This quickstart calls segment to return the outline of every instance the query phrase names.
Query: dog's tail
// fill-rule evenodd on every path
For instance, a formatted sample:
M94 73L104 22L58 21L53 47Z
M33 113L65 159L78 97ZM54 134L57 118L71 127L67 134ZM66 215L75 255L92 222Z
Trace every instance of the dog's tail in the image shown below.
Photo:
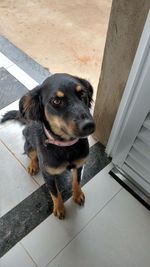
M8 112L4 114L1 120L1 123L3 123L9 120L16 120L22 123L22 124L26 124L27 122L25 118L23 118L19 110L11 110L13 111L8 111Z

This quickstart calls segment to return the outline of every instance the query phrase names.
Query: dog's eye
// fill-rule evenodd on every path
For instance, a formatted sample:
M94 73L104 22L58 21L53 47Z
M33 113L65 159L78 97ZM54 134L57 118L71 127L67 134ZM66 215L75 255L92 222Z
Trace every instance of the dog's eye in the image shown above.
M63 100L61 98L55 97L57 98L52 98L51 101L52 105L57 107L58 106L62 105L63 104Z

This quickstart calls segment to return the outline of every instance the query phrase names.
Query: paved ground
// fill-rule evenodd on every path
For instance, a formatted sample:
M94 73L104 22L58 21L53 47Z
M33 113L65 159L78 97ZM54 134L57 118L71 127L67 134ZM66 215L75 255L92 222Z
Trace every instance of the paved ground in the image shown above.
M18 0L14 1L10 0L0 0L0 34L3 35L11 41L17 46L42 65L49 68L51 73L58 72L66 72L85 77L89 79L96 89L99 77L107 29L111 4L111 0L94 0L90 1L86 0L75 0L77 1L69 0L58 1L50 0Z

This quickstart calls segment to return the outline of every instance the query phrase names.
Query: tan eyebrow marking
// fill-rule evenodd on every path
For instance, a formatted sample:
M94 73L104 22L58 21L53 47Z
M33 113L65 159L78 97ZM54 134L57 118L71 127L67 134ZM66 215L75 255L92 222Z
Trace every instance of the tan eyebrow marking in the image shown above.
M57 96L61 98L64 97L64 93L60 90L59 89L56 93Z
M81 86L79 85L76 86L76 91L79 92L82 90Z

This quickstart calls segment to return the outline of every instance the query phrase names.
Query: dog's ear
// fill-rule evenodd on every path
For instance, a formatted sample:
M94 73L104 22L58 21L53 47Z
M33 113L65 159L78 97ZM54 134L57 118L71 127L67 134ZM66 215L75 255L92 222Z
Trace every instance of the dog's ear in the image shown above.
M90 109L93 99L92 100L93 93L93 88L91 84L90 85L90 81L89 83L86 79L84 79L77 77L75 78L79 80L79 81L84 87L87 91L89 101L88 106Z
M33 89L30 91L20 99L19 105L19 109L21 114L25 119L30 120L35 120L37 121L42 120L43 112L43 107L41 102L40 89L41 89L40 86L37 86L37 87Z

